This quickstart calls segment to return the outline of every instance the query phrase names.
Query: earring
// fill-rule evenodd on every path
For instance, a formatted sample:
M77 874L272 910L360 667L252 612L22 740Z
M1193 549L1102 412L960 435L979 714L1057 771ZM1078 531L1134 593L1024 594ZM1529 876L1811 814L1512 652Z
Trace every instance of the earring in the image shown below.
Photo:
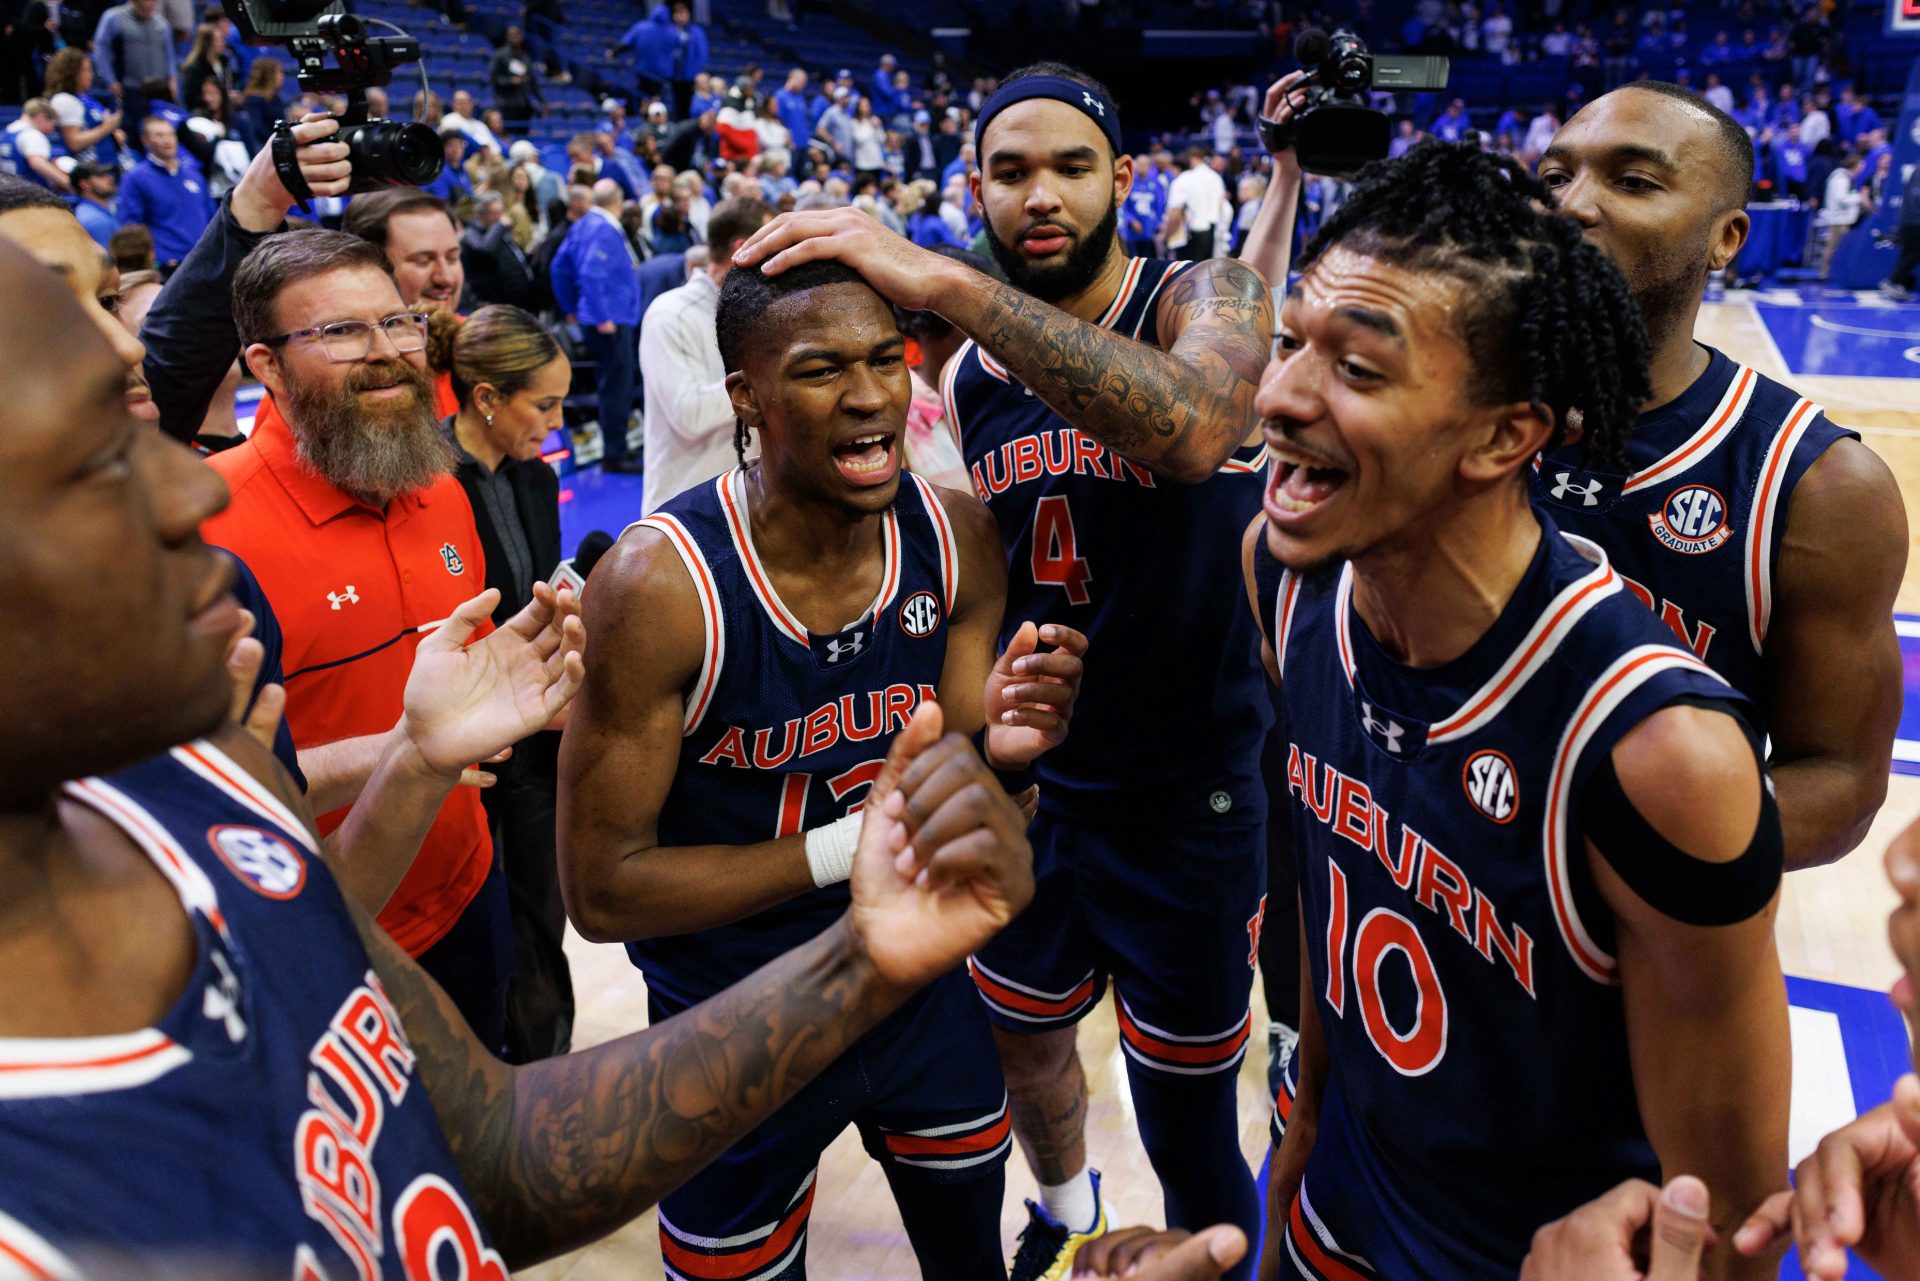
M489 413L484 416L485 426L490 432L494 423L494 415Z

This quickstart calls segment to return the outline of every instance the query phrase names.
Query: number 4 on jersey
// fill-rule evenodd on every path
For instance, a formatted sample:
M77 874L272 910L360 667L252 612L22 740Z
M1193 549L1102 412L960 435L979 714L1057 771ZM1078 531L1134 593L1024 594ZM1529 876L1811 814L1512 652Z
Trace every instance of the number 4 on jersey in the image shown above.
M1031 571L1035 584L1060 586L1072 605L1085 605L1091 601L1087 587L1092 575L1087 561L1078 555L1068 498L1062 495L1047 495L1039 499L1033 526Z

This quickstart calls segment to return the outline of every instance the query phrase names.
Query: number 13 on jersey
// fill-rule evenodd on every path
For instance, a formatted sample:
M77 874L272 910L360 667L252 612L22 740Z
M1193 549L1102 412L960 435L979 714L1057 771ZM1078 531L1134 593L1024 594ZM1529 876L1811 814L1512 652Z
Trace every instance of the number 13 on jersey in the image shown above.
M1059 586L1064 590L1070 603L1076 605L1087 605L1091 600L1087 585L1093 576L1088 562L1078 554L1074 528L1068 498L1063 495L1046 495L1039 498L1033 522L1031 564L1032 579L1036 584Z

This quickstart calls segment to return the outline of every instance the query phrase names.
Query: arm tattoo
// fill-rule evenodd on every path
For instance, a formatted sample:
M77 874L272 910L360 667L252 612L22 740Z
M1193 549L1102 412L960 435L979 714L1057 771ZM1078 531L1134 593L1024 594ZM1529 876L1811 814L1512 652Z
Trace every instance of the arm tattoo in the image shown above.
M1178 335L1165 352L1079 319L1006 285L990 281L983 313L972 334L982 346L1070 423L1115 450L1183 479L1201 481L1226 461L1254 425L1253 396L1269 353L1272 318L1270 295L1259 275L1234 260L1209 260L1178 275L1160 304L1163 332Z
M418 1058L419 1071L479 1214L509 1264L516 1269L586 1244L633 1219L749 1132L841 1054L902 999L875 977L839 924L728 990L671 1020L608 1044L515 1069L483 1050L452 1003L369 919L356 912L365 939Z

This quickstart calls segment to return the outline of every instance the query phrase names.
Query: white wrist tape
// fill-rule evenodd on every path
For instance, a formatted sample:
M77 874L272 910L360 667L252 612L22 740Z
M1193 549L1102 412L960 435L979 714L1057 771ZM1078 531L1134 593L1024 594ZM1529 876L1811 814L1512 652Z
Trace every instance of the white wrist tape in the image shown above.
M856 811L824 826L808 830L805 835L806 856L810 872L817 888L849 881L860 836L862 815Z

